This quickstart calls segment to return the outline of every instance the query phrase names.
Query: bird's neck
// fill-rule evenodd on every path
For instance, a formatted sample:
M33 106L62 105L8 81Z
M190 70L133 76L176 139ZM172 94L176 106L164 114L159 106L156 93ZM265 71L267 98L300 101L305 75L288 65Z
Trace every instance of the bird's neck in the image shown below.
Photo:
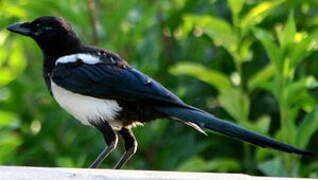
M57 37L48 39L44 39L36 40L37 43L41 49L44 55L44 56L48 56L54 58L56 58L68 54L74 49L75 49L79 48L82 44L80 40L76 36L72 37L67 36L63 37Z
M62 37L58 37L47 39L42 39L36 40L37 43L41 49L44 57L43 68L44 72L44 76L48 76L52 71L55 65L56 60L60 57L70 54L75 50L75 52L78 48L79 50L82 45L81 41L75 36L66 36Z

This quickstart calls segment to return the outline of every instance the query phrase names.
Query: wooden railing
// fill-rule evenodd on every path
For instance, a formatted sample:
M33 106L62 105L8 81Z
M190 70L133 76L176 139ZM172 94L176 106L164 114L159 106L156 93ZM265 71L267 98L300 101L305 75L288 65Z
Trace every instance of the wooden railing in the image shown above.
M185 172L163 171L154 171L132 170L121 170L99 169L91 169L69 168L60 168L38 167L28 167L6 166L0 166L0 180L306 180L299 178L289 178L267 177L259 177L242 174L218 173L199 173Z

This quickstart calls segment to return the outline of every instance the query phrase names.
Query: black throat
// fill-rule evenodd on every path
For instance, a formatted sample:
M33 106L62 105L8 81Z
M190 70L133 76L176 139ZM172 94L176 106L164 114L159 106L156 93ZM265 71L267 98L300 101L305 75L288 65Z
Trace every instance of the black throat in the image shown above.
M57 36L52 37L48 37L34 38L37 43L41 49L45 57L50 57L54 59L68 54L74 49L79 48L82 44L78 37L72 32L70 32L65 34L61 34Z

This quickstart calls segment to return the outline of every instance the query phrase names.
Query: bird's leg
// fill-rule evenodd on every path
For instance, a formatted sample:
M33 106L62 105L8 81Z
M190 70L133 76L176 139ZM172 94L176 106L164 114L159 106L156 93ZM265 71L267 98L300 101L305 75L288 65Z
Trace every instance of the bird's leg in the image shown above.
M116 133L107 122L103 122L102 124L94 125L97 128L103 133L104 139L107 145L104 149L98 156L94 162L88 167L90 168L94 168L98 167L107 156L116 148L118 140L118 137Z
M119 131L119 134L123 137L125 149L125 152L120 159L116 164L114 168L117 169L119 169L124 166L129 159L134 155L137 149L137 142L131 129L123 128Z

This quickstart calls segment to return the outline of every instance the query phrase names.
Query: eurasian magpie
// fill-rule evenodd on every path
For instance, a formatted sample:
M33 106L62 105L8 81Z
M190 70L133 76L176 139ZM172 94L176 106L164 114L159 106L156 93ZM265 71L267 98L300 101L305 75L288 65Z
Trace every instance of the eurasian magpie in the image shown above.
M95 127L102 132L107 145L90 167L95 168L116 148L118 140L118 135L122 135L124 142L125 152L114 168L121 168L132 156L136 152L137 146L137 142L131 129L136 125L151 121L160 118L165 118L178 121L190 126L202 133L205 128L263 147L270 148L290 153L303 154L303 155L310 154L308 150L299 149L253 132L226 121L220 119L204 111L186 104L175 95L160 84L146 75L133 68L120 56L105 49L83 44L73 30L70 24L60 17L50 16L42 16L30 22L18 23L13 24L7 27L7 30L30 37L35 41L41 49L44 57L43 70L43 77L50 92L59 105L83 124Z

